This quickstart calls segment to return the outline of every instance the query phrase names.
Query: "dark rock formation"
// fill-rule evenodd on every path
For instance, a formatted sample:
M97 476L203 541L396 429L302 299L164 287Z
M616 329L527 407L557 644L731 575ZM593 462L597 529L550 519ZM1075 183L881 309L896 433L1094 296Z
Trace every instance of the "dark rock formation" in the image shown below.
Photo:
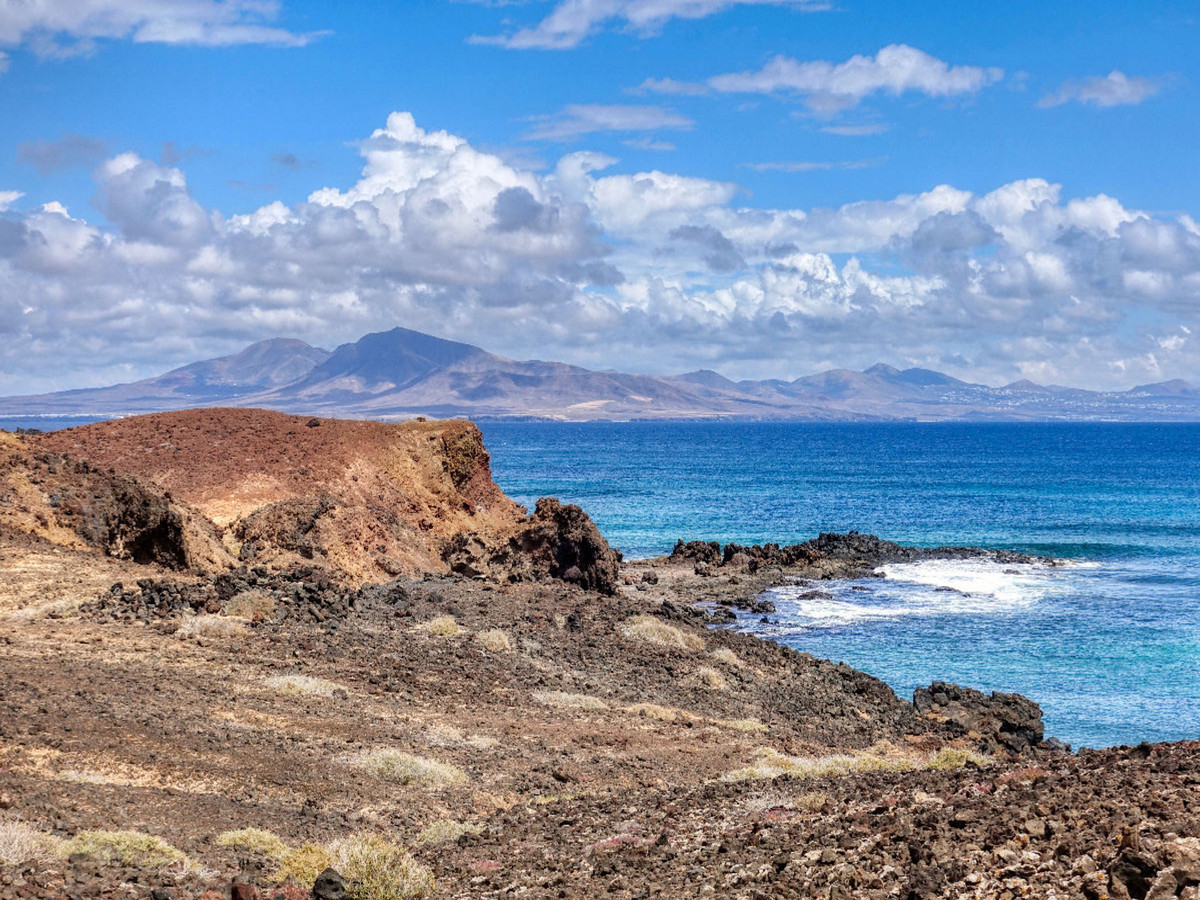
M514 582L556 578L609 595L616 593L621 555L609 546L588 515L577 505L563 504L553 497L538 500L533 514L503 546L490 546L484 535L460 533L445 544L443 558L455 573L474 577L487 575Z
M1037 703L1021 695L995 692L989 696L977 690L943 682L934 682L930 687L917 689L914 693L913 703L919 714L956 726L966 735L977 735L986 744L1001 747L1015 753L1027 752L1043 740L1043 729L1041 709Z
M273 548L296 553L307 559L312 559L317 550L309 536L319 519L337 504L328 494L323 493L314 500L298 498L280 501L261 507L235 524L235 534L243 544L241 553L242 559L253 559L262 549Z
M183 571L208 572L223 569L232 563L222 545L218 529L209 520L156 485L137 478L105 470L64 454L40 453L20 440L5 436L0 442L0 524L54 543L78 547L81 542L111 557Z
M718 542L691 541L685 543L681 538L676 544L669 558L673 561L679 562L684 561L690 561L712 565L719 565L721 561L721 548Z

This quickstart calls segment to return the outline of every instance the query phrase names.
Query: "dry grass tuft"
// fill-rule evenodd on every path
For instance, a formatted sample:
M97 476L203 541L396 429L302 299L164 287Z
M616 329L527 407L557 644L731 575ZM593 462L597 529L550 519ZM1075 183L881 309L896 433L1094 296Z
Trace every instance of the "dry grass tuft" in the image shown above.
M334 861L330 852L323 847L310 843L306 843L297 848L287 849L279 861L279 865L274 874L275 880L282 882L292 877L301 885L312 885L320 873L332 865Z
M732 730L748 733L764 733L769 731L769 727L765 723L753 718L733 720L712 720L715 725Z
M184 854L158 837L137 831L118 830L114 831L83 831L67 842L65 847L67 855L80 854L107 864L119 863L126 866L144 868L162 868L185 860Z
M722 673L715 669L710 667L705 666L698 668L696 674L704 685L713 690L724 691L728 689L728 683Z
M669 723L677 721L681 712L674 708L648 703L640 703L625 707L624 711L630 714Z
M416 900L429 896L436 886L431 870L417 863L404 848L378 835L366 832L360 832L334 842L328 847L334 866L348 883L347 897L351 900Z
M721 647L711 652L711 657L724 664L736 667L743 667L744 661L728 648Z
M927 768L937 770L958 770L969 764L982 768L989 766L992 762L989 758L965 749L949 747L942 747L926 764Z
M478 632L474 637L486 650L496 653L512 651L512 645L508 636L504 631L497 629L491 629Z
M466 734L455 726L444 723L435 723L428 728L425 733L426 740L431 746L444 747L467 747L478 750L485 750L496 746L499 742L496 738L488 736L475 734Z
M261 622L270 616L275 610L274 598L262 591L254 590L246 590L235 595L226 602L225 613L229 616L239 617L256 622Z
M264 682L266 686L285 696L311 695L315 696L332 697L336 691L347 691L344 686L334 682L303 675L286 675L267 678Z
M537 702L546 705L567 708L574 708L599 711L608 709L608 705L602 699L589 695L569 693L561 691L539 691L533 693L532 697Z
M449 615L441 615L416 627L432 636L443 637L454 637L462 634L462 629L453 617Z
M218 637L235 637L244 636L247 632L247 621L242 619L218 615L204 614L185 619L175 634L181 638Z
M437 787L466 784L468 780L466 773L455 766L394 749L379 749L365 753L356 758L355 763L380 778L406 785Z
M220 846L258 854L274 860L281 860L291 851L285 842L272 832L255 828L247 828L220 834L215 841Z
M51 860L66 857L65 842L55 836L41 832L20 821L0 821L0 865L15 865L26 862Z
M663 648L690 651L704 650L705 642L699 635L689 633L649 615L640 615L621 623L617 629L626 638L637 640Z
M724 775L723 781L745 781L771 779L784 775L805 779L840 776L856 773L884 771L901 772L918 768L918 763L910 757L886 757L869 752L860 754L838 754L821 757L794 757L780 753L772 748L763 747L756 752L756 761L749 766Z
M417 842L423 845L431 845L456 842L465 835L480 835L485 828L479 824L459 822L451 819L440 819L430 824L420 832L417 838Z

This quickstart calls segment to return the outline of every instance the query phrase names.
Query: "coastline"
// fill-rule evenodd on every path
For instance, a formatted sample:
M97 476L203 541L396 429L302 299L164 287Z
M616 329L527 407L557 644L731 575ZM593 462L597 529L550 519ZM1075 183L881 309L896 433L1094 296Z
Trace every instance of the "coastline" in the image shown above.
M1038 704L1013 693L985 693L934 680L908 700L856 668L710 624L738 602L755 610L761 587L804 576L818 583L871 572L880 561L979 555L973 548L911 549L862 534L824 535L792 547L681 544L674 558L622 562L581 508L542 500L531 515L498 491L478 429L466 422L358 423L248 411L193 411L22 438L1 435L0 572L0 677L9 685L0 722L0 829L21 858L0 863L0 889L22 898L117 896L146 900L304 895L326 865L353 874L348 845L437 884L435 896L672 897L886 897L1133 894L1189 888L1199 840L1187 812L1200 803L1200 744L1191 742L1070 753L1044 737ZM992 552L1001 567L1029 557Z

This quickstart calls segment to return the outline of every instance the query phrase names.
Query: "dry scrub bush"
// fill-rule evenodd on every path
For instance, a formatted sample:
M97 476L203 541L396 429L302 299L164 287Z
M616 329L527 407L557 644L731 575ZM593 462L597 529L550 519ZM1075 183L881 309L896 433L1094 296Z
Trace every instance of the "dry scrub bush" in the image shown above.
M20 821L0 821L0 865L14 865L26 862L45 861L65 856L65 842L51 835L39 831Z
M443 615L435 618L418 627L430 635L441 637L453 637L457 636L462 632L461 628L452 616L448 615Z
M560 691L539 691L533 693L532 697L536 702L546 705L567 708L575 708L598 711L608 709L608 705L601 699L590 695L576 694Z
M272 832L255 828L245 828L240 830L225 832L219 835L215 841L218 845L261 855L274 860L281 860L289 852L289 848L284 841Z
M700 667L696 673L704 685L710 689L715 690L724 691L728 689L728 684L722 673L715 669L710 667Z
M305 843L299 847L287 849L279 861L279 865L274 874L275 880L282 882L293 877L300 885L312 885L320 873L333 864L332 855L323 847L310 843Z
M703 638L678 628L649 615L640 615L621 623L618 630L624 637L645 642L663 648L691 651L703 651L705 644Z
M433 892L435 884L432 872L415 861L404 848L372 833L361 832L334 842L328 847L334 866L347 881L347 897L351 900L417 900L428 896Z
M440 819L430 824L419 833L417 840L421 845L432 845L455 842L465 835L480 835L485 828L479 824L459 822L451 819Z
M711 656L716 660L724 664L736 667L741 667L744 663L731 649L722 647L712 651Z
M357 758L357 764L378 777L401 784L434 787L465 784L468 780L466 773L454 766L401 751L389 749L381 749L365 753Z
M184 620L176 634L179 638L208 637L234 637L246 635L247 630L246 620L218 615L202 614Z
M511 651L512 645L508 636L504 631L497 629L491 629L478 632L475 637L478 642L486 649L495 653L506 652Z
M806 779L846 775L854 773L885 771L901 772L917 768L917 763L909 757L886 758L872 753L854 754L838 754L821 757L794 757L780 753L772 748L763 747L756 752L756 761L748 767L731 772L724 776L723 781L743 781L772 779L785 774L797 778Z
M264 682L266 686L286 696L310 695L315 696L332 697L337 690L345 691L345 687L334 682L303 675L286 675L267 678Z
M264 592L256 590L246 590L235 595L226 602L225 611L228 616L239 617L254 621L262 621L271 615L275 609L275 603L272 597Z
M115 831L83 831L66 843L67 856L80 854L107 864L118 863L125 866L144 868L162 868L185 860L184 854L158 837L137 831L119 830Z

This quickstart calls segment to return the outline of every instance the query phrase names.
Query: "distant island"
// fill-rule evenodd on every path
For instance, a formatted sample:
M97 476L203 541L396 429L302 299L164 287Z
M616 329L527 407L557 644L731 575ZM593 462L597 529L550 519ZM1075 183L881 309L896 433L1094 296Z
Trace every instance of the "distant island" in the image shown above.
M276 339L255 343L234 355L192 363L157 377L100 388L0 398L0 416L126 415L208 406L262 407L286 412L323 413L371 418L464 417L479 419L527 418L572 421L697 419L827 421L883 420L1055 421L1200 421L1200 390L1181 380L1144 385L1120 392L1103 392L1022 381L999 387L970 383L927 368L900 369L881 363L862 371L835 369L792 380L733 381L707 369L675 376L656 376L592 370L557 362L511 360L475 347L400 327L369 335L329 352L298 340Z

